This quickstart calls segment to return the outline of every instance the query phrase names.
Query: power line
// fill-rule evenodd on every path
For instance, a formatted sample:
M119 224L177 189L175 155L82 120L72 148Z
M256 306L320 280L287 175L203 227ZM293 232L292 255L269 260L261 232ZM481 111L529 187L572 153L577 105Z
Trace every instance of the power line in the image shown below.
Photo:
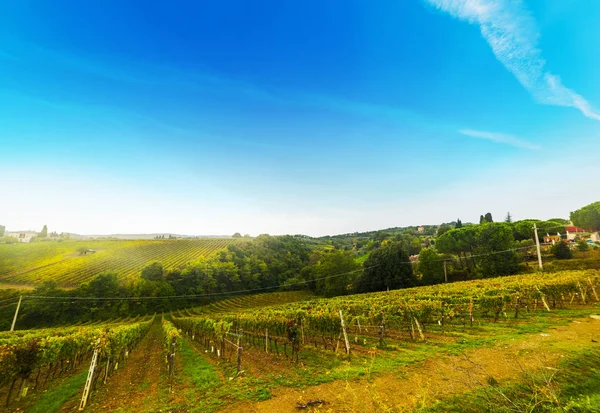
M261 291L296 285L300 285L322 280L329 279L360 272L362 271L380 266L381 264L375 265L355 270L328 276L316 278L309 280L281 285L266 287L251 289L231 291L232 292L222 292L202 294L168 296L148 297L71 297L49 296L24 296L24 298L33 299L53 299L67 301L88 301L92 300L105 301L136 301L162 299L202 298L207 297L227 295L233 295L241 293Z

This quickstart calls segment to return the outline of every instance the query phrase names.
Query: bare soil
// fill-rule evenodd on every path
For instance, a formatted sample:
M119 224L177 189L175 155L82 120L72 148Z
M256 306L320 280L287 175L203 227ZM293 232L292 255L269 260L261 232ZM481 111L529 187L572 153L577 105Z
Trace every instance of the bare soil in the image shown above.
M105 385L98 383L98 389L91 395L91 400L86 408L86 412L108 412L120 410L128 412L141 412L148 411L148 407L157 404L161 388L165 388L164 377L166 373L166 364L163 356L162 333L160 323L154 323L147 335L130 355L125 366L120 367L113 375L109 377ZM80 393L77 399L69 401L62 406L61 412L72 412L77 411L81 395Z

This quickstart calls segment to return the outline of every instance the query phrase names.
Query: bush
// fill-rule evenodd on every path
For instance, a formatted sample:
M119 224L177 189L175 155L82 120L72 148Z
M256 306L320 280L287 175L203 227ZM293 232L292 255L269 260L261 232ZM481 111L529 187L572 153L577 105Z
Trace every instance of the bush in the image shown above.
M580 240L577 245L577 249L582 252L588 251L590 247L589 246L587 242L583 240Z
M557 243L551 247L550 251L555 258L560 260L563 259L569 259L573 258L573 255L567 243L563 241Z

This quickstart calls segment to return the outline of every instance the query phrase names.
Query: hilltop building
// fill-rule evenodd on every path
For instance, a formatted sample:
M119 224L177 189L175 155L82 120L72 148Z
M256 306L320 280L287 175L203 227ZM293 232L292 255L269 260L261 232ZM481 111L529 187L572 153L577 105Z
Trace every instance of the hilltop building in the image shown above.
M20 243L28 243L30 242L32 238L37 237L38 233L34 231L14 231L8 232L8 230L5 234L5 236L7 236L17 238Z
M582 229L578 227L574 226L566 226L566 240L569 241L574 241L575 239L578 235L582 235L585 231Z

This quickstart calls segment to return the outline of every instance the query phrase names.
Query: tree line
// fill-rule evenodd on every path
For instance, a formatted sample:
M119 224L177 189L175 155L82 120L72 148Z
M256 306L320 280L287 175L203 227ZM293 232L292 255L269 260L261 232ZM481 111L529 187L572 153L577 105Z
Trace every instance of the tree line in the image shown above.
M451 281L517 274L522 268L522 262L535 260L533 224L537 225L540 242L546 233L564 232L567 221L562 219L512 221L510 215L502 222L494 222L490 213L482 216L481 224L464 224L459 220L438 226L437 237L422 234L412 228L408 232L388 233L381 231L372 233L370 239L358 239L355 234L329 239L325 245L308 237L260 235L251 241L238 245L232 245L212 256L188 262L183 268L164 268L160 262L152 262L145 266L137 280L122 284L116 272L103 273L73 290L59 289L53 281L45 283L32 292L34 296L57 297L50 300L26 300L20 322L21 328L44 325L106 319L165 311L202 304L233 295L272 291L279 289L307 289L328 297L354 293L373 292L440 283L447 277ZM574 224L592 230L600 227L600 202L570 213ZM560 244L551 251L558 258L568 258L572 255ZM94 300L109 297L123 300ZM411 259L418 254L418 264ZM11 318L5 314L4 321Z

